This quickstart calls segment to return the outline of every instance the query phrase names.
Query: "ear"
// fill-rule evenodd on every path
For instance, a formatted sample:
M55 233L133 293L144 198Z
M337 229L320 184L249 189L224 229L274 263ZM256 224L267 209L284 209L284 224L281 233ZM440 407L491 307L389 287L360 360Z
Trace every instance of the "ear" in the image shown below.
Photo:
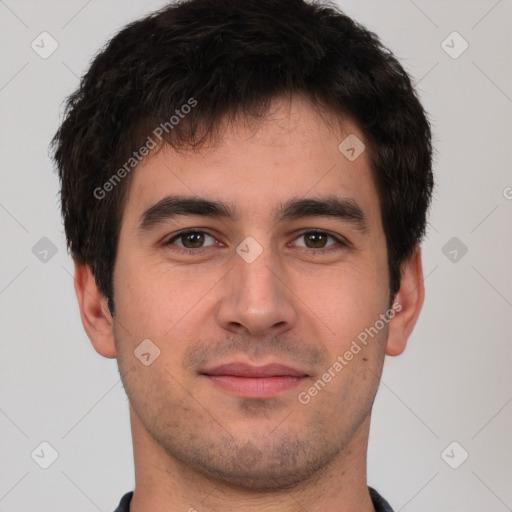
M401 273L401 284L393 302L393 307L395 314L389 324L388 338L386 348L386 355L393 356L399 355L405 350L408 339L416 323L424 301L424 283L422 267L421 251L418 245L411 257L402 264Z
M84 264L80 264L74 261L75 273L74 285L79 305L80 313L83 326L95 350L101 355L107 358L116 358L116 353L114 341L113 320L107 306L107 299L99 289L96 284L94 276L89 266Z

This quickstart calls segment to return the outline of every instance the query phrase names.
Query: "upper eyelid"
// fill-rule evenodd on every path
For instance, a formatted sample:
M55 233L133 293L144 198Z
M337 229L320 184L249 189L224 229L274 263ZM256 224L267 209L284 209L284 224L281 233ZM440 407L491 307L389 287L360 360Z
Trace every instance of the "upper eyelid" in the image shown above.
M218 241L215 235L203 229L189 228L190 229L183 230L173 235L164 242L164 245L168 245L177 240L182 236L184 236L191 233L197 233L204 234L211 237L212 238L217 241Z
M351 245L347 239L341 235L336 234L332 234L330 231L318 228L306 228L301 230L295 235L294 240L306 234L313 233L320 233L325 234L335 240L338 244L345 245ZM190 233L202 233L207 235L219 242L214 234L203 228L188 228L177 233L167 240L163 245L169 245L173 242L177 240L182 236L184 236ZM315 250L322 250L319 248Z

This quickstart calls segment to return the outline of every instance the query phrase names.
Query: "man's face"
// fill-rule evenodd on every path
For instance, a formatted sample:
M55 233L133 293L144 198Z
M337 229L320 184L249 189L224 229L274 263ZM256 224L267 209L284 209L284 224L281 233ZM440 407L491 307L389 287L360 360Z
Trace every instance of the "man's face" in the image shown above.
M291 105L276 102L274 115L251 129L241 122L226 132L220 145L206 150L178 153L166 147L140 164L134 175L123 216L114 276L115 342L120 370L139 430L145 429L170 460L226 482L253 488L275 488L298 483L355 446L364 451L371 408L383 364L387 324L349 360L344 356L360 333L373 326L389 308L389 281L385 236L381 222L377 191L372 180L366 151L351 162L337 147L351 133L363 140L361 133L352 123L344 122L344 134L326 125L307 102L295 98ZM235 217L211 215L203 209L186 215L187 205L181 205L180 214L170 216L172 208L152 210L141 227L143 213L168 196L224 203ZM147 366L134 355L134 350L147 338L161 353ZM330 198L342 202L328 214L303 202L288 208L292 202L310 200L326 204ZM149 363L157 354L147 341L142 359ZM176 236L184 230L195 230L197 234ZM324 376L330 367L331 380Z

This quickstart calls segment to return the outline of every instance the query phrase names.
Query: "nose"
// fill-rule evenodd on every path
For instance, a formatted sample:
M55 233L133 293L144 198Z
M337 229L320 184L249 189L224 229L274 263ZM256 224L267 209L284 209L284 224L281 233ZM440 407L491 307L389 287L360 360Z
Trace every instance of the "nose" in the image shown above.
M280 334L292 328L297 318L297 312L293 302L294 295L283 271L275 258L270 254L270 250L265 250L256 260L249 263L237 255L234 255L234 268L225 277L220 304L217 310L217 319L220 326L232 333L259 336Z

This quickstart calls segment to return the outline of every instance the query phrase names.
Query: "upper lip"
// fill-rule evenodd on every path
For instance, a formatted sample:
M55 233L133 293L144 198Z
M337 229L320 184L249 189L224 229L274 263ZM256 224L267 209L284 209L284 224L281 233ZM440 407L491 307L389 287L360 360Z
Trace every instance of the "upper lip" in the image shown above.
M237 363L233 362L219 365L202 371L199 373L212 376L228 376L249 377L258 378L283 376L304 377L308 375L305 372L289 366L277 363L273 363L260 366L256 366L246 363Z

